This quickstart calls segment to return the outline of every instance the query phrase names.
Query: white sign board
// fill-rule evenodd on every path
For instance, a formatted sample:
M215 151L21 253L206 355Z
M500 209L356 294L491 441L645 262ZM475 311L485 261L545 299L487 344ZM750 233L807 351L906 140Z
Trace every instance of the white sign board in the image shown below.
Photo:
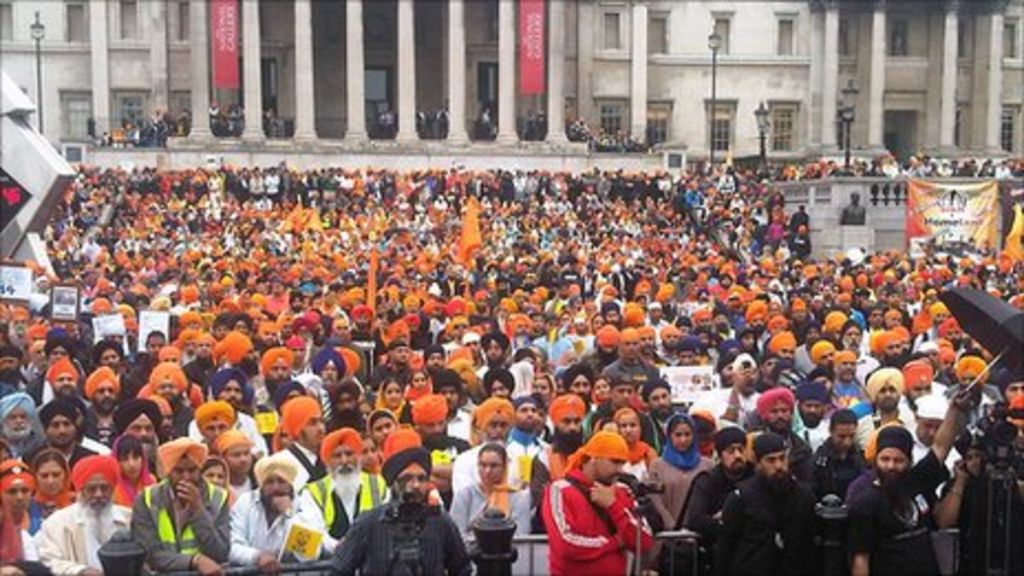
M169 339L170 325L170 313L162 311L144 310L139 313L138 322L139 335L138 342L138 352L146 352L146 340L151 332L159 332Z
M30 268L19 266L0 266L0 299L7 300L12 300L29 301L33 288L33 274Z
M51 293L51 308L50 313L53 320L73 322L78 318L79 294L78 288L74 286L53 286Z
M710 392L719 388L719 382L712 366L686 366L684 367L667 367L661 368L662 377L668 382L671 390L672 401L677 404L692 403L702 397L707 396Z
M98 342L109 336L124 336L126 333L126 329L123 316L120 314L108 314L110 315L97 316L92 319L92 324L94 335L94 342Z

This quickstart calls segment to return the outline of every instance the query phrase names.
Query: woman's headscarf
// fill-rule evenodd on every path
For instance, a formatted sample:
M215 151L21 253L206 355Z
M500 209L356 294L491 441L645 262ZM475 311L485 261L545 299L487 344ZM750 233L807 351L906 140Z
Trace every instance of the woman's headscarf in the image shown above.
M376 395L374 406L374 410L383 410L391 413L394 417L396 422L399 422L405 409L406 403L404 397L397 408L393 410L387 407L384 401L384 388L393 381L389 380L381 384L381 386ZM399 385L401 387L400 382Z
M36 484L37 488L33 497L34 501L47 508L54 509L61 509L74 502L75 496L71 481L71 472L66 459L60 452L52 448L47 448L37 453L32 460L32 466L33 476L38 473L38 467L47 462L55 462L61 467L64 473L64 481L61 490L54 496L45 495L38 489L39 483L37 478Z
M135 436L123 435L115 440L111 453L118 462L118 479L113 498L115 504L132 507L138 494L145 488L157 482L150 471L149 463L139 440ZM126 449L122 442L133 442L125 438L132 438L138 444L142 462L140 476L134 484L121 473L120 461Z
M649 461L656 456L652 448L640 438L633 443L626 442L629 450L628 462L631 464L637 464L644 461ZM624 407L615 412L613 420L616 424L621 417L630 414L637 418L638 423L642 428L642 421L638 412L632 408Z
M695 469L700 462L701 457L696 436L696 428L692 419L687 414L676 413L667 420L666 429L669 439L665 442L662 454L662 458L668 463L679 470L688 471ZM691 443L688 449L682 452L675 448L671 440L674 428L680 424L684 424L688 426L693 434Z

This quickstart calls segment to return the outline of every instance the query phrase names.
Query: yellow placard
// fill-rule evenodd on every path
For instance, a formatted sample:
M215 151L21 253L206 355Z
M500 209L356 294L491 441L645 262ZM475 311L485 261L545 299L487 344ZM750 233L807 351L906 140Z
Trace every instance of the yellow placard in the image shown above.
M532 464L533 458L527 454L523 454L518 457L518 465L519 477L525 485L531 481L532 473Z
M260 434L265 435L274 434L278 428L279 422L278 414L275 412L260 412L255 415L255 420Z
M290 552L296 556L299 560L316 560L319 556L323 534L314 530L308 528L298 523L292 523L288 532L282 553Z
M445 451L436 450L431 452L431 460L433 465L448 465L452 464L453 460L450 454Z

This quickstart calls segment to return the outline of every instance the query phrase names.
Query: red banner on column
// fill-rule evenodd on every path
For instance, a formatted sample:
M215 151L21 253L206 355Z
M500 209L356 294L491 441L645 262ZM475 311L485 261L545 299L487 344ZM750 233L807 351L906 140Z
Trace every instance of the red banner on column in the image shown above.
M238 35L239 19L238 0L210 0L211 59L213 72L213 88L218 89L236 89L240 87L239 76L239 49Z
M526 95L539 94L545 92L545 0L520 0L519 7L520 52L519 57L520 83L520 92Z

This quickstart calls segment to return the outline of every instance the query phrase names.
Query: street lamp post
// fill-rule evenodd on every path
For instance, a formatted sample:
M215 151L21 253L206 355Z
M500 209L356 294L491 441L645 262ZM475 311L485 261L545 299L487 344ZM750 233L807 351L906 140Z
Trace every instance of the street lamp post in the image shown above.
M40 20L40 13L36 10L34 22L30 26L31 37L35 44L36 69L37 83L37 108L39 132L43 133L43 104L42 81L41 56L41 42L45 37L45 27Z
M715 30L708 38L708 46L712 53L711 99L711 108L709 116L709 162L713 170L715 159L714 122L717 105L716 83L717 71L717 55L722 43L722 38Z
M760 163L762 173L766 174L768 170L766 151L766 136L770 127L769 116L769 111L762 100L758 107L754 112L756 119L759 138Z
M845 87L841 90L842 100L839 110L840 119L843 125L844 137L844 147L845 151L844 168L848 175L851 169L851 127L855 117L856 100L859 90L854 80L851 77Z

